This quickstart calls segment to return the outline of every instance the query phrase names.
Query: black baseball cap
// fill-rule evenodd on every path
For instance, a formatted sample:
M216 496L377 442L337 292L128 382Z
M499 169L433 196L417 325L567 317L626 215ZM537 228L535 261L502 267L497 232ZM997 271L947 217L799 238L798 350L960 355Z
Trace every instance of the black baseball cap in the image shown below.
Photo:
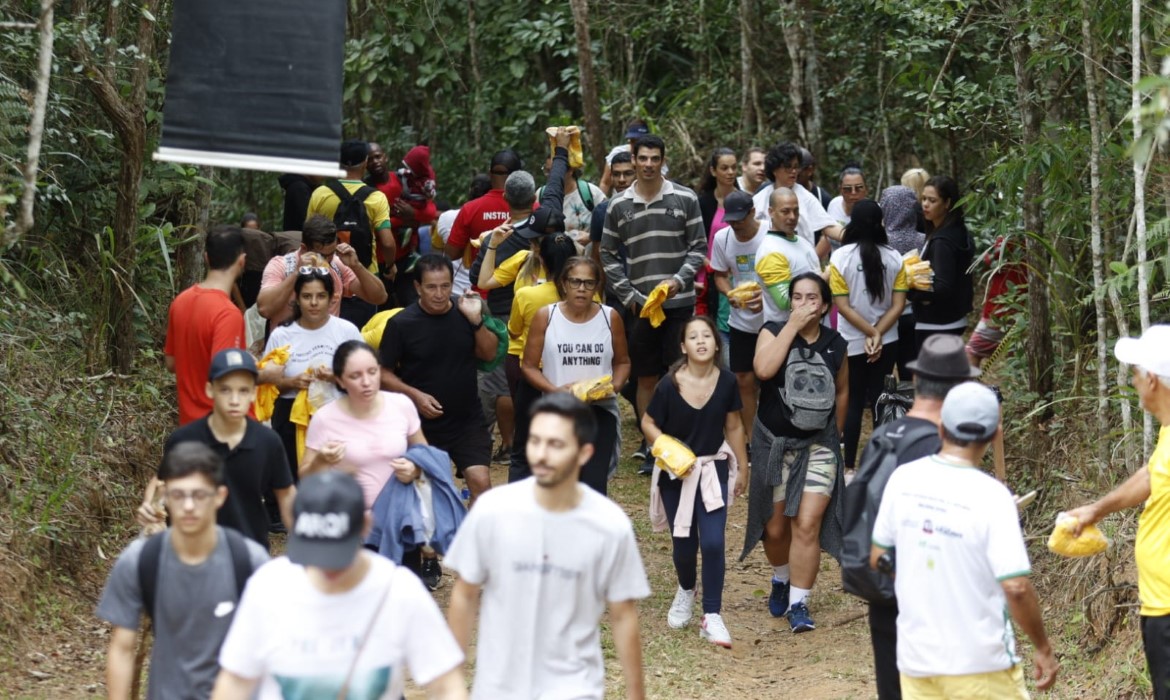
M343 143L340 150L340 165L343 167L355 167L365 163L368 155L369 148L367 142L359 140L350 140Z
M219 351L213 358L210 365L208 379L213 381L233 372L244 371L251 373L254 377L258 377L259 371L256 361L248 351L239 349L227 349Z
M747 218L753 209L754 205L752 197L742 190L735 190L725 196L723 205L724 209L723 219L727 222L737 222Z
M516 229L516 233L526 240L533 240L550 233L560 233L565 231L565 217L562 212L552 207L547 206L536 209L526 222L526 226Z
M336 571L349 567L353 562L362 543L365 509L363 493L355 478L343 472L329 471L310 476L301 480L294 503L294 524L288 539L287 552L290 561L296 564Z

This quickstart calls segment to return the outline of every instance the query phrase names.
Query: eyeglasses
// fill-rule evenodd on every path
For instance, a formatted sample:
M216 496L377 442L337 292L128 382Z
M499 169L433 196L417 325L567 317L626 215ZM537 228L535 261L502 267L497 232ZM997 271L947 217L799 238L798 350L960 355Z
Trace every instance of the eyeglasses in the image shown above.
M577 289L594 290L598 284L598 280L592 279L570 278L572 277L566 279L566 283L570 288Z
M862 192L867 188L864 184L860 185L842 185L840 189L841 189L842 193L858 193Z
M215 494L214 491L199 489L191 491L184 491L180 489L172 489L165 492L165 498L168 503L178 506L185 504L189 498L198 506L205 506Z
M330 274L330 269L326 267L303 266L298 269L298 275L304 275L327 276Z
M790 172L798 172L801 170L801 166L798 164L793 165L781 165L780 169Z

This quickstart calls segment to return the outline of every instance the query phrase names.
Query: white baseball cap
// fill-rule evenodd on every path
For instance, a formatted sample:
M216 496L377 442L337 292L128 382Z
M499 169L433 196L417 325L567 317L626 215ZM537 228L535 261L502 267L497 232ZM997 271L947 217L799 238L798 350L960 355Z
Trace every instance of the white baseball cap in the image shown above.
M1159 376L1170 377L1170 325L1152 325L1138 338L1120 338L1116 344L1114 351L1116 358L1121 362L1139 367Z

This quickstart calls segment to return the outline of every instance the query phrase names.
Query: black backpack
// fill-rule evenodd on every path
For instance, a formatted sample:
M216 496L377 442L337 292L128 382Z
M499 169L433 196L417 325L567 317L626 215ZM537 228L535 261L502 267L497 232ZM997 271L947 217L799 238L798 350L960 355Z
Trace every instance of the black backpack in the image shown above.
M355 250L362 266L369 267L373 259L373 239L371 227L364 201L377 190L365 184L351 194L339 180L329 180L325 184L339 199L333 220L337 228L339 240L349 243Z
M144 545L139 557L137 570L139 586L141 592L144 612L152 619L154 618L161 555L165 531L151 536ZM241 596L247 580L253 572L253 565L244 536L233 529L224 527L219 529L225 535L231 557L238 601Z
M844 591L874 603L891 603L895 597L893 577L870 568L869 562L874 524L888 480L900 463L900 453L923 440L939 435L937 427L932 425L917 425L908 429L901 427L895 432L880 430L875 432L852 481L845 489L843 528L844 534L840 566Z
M904 417L912 405L914 398L913 384L909 382L899 382L891 375L887 375L884 380L884 390L877 399L874 423L875 427L893 422Z

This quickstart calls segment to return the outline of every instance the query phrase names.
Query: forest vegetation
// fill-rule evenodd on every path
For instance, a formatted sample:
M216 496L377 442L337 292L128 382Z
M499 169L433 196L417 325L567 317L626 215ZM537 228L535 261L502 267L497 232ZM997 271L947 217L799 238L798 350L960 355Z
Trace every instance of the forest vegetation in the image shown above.
M602 155L620 141L628 118L641 117L666 138L671 178L694 187L712 150L799 141L817 154L821 182L835 191L834 173L849 161L860 162L875 195L911 166L954 176L963 188L969 225L982 251L1000 236L1019 241L1029 268L1029 290L1013 298L1014 326L990 374L1006 391L1009 480L1017 494L1039 488L1039 499L1026 513L1027 532L1046 532L1056 512L1118 483L1148 456L1154 431L1111 352L1116 339L1167 319L1170 294L1170 12L1164 3L1092 3L1087 0L631 0L622 3L581 0L348 0L343 127L346 137L376 140L393 156L424 140L431 146L441 196L457 205L494 150L514 146L537 171L548 125L579 124L586 130L586 178L597 180ZM275 174L152 162L159 138L173 4L170 0L10 0L0 11L0 637L15 644L30 621L71 591L92 592L103 576L99 562L119 549L131 525L129 515L173 421L173 389L160 364L167 305L177 292L200 276L199 234L252 210L266 223L279 221L281 197ZM1069 623L1063 632L1089 654L1135 638L1136 592L1131 546L1137 516L1131 513L1105 523L1115 545L1105 557L1071 563L1034 550L1047 610Z

